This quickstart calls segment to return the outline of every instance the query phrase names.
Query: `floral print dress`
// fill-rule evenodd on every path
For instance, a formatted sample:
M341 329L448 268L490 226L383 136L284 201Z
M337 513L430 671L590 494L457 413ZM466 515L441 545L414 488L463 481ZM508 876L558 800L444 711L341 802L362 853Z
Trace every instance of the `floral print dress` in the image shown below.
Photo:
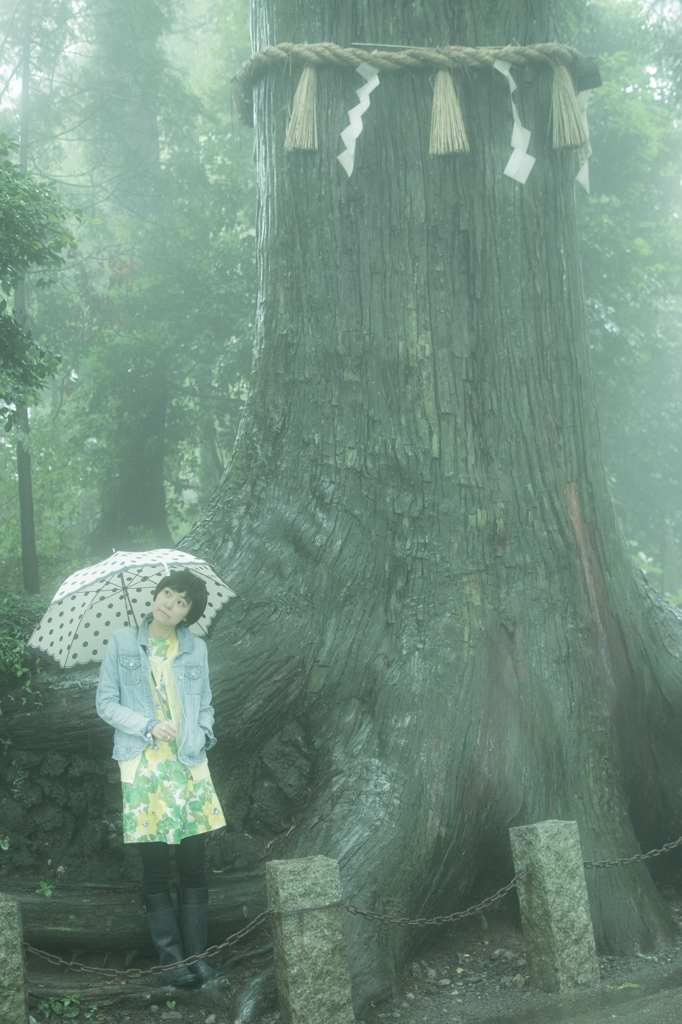
M122 782L124 843L163 842L169 845L178 845L183 838L224 827L225 821L206 763L193 770L178 760L177 741L159 741L147 746L140 756L132 782ZM180 701L170 701L162 669L164 662L174 657L177 652L177 639L149 638L149 653L159 693L151 680L157 719L172 718L178 727L180 723L176 719Z

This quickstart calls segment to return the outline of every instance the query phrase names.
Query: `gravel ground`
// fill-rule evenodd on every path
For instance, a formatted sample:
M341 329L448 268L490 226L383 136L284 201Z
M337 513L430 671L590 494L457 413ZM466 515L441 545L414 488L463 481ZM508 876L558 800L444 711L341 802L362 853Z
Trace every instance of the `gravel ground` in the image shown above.
M405 967L401 991L393 998L368 1009L358 1024L398 1021L402 1024L455 1024L530 1016L534 1019L551 1021L558 997L537 990L529 982L522 932L512 919L510 905L489 913L484 928L481 919L469 919L442 935ZM207 993L201 998L198 993L186 1003L173 1005L173 998L142 1007L97 1007L97 998L82 998L78 1021L88 1020L99 1024L235 1024L235 1017L221 1006L212 1007ZM682 933L677 944L656 954L599 958L603 989L630 990L633 995L660 989L669 975L679 972L682 980ZM265 953L228 969L232 993L271 961L270 954ZM678 884L663 891L677 924L682 924L682 893ZM37 1024L65 1018L41 1011L33 998L31 1012ZM280 1024L280 1013L271 1013L252 1020L251 1024ZM41 971L47 992L50 985ZM58 978L63 991L63 974Z

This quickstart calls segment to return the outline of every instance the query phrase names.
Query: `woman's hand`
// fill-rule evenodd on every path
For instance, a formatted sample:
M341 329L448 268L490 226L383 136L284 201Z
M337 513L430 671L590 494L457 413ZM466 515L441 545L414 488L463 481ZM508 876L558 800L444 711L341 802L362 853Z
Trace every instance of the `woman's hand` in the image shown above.
M172 721L162 720L152 728L151 733L157 740L169 741L175 738L178 731L176 726Z

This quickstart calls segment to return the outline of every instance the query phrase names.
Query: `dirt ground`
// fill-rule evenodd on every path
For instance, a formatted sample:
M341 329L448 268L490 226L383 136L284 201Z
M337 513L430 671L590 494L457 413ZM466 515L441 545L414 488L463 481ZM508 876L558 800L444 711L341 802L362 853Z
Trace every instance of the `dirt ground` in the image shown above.
M402 1024L452 1024L496 1020L539 1013L546 1008L549 1023L557 997L535 989L529 981L523 936L515 916L514 901L508 897L484 918L471 918L442 932L431 931L428 945L405 966L401 986L393 998L366 1009L358 1024L398 1021ZM70 1018L100 1024L234 1024L242 1019L234 1015L234 998L249 980L273 962L269 934L265 931L254 933L248 946L221 964L228 980L210 984L199 990L169 992L138 982L107 984L89 980L83 988L84 975L28 957L32 1016L37 1024ZM682 932L678 943L654 954L599 958L603 988L641 994L644 989L656 990L668 975L682 970ZM660 887L678 925L682 925L682 887L677 872L671 872ZM244 1024L278 1024L281 1015L274 1008L244 1019ZM102 967L101 958L80 955L79 959ZM127 964L112 957L106 964L123 970ZM64 1000L77 993L80 1005ZM147 962L135 960L135 967L152 966ZM49 1007L51 994L60 1005Z

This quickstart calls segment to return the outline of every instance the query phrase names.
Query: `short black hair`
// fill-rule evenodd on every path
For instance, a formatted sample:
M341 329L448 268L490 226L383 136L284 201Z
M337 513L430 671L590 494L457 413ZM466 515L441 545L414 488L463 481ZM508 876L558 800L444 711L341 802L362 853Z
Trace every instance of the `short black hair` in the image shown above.
M207 589L204 580L197 576L188 569L174 571L160 581L154 592L154 600L163 589L168 588L186 597L191 603L191 607L181 625L189 626L196 622L203 615L208 599Z

